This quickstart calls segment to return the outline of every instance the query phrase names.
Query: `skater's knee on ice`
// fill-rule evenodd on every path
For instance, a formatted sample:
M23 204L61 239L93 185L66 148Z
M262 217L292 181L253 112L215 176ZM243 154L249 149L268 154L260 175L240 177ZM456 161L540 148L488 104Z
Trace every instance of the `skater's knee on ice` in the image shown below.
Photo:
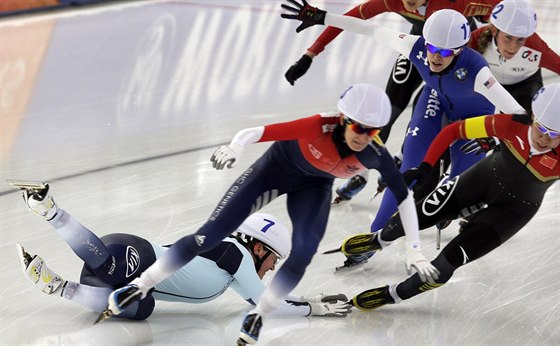
M155 307L155 300L151 294L146 297L146 298L134 303L127 307L125 311L119 315L116 315L116 317L133 320L138 320L138 321L147 319L152 313Z

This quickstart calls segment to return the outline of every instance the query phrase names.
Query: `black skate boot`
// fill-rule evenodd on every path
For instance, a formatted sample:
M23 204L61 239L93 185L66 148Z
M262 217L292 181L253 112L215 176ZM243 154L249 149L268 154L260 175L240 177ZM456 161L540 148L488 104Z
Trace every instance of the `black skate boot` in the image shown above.
M336 189L337 196L333 202L333 204L338 204L344 201L347 201L351 199L356 195L366 186L367 180L360 175L356 175L348 180L343 184Z
M395 304L395 301L389 292L390 288L387 284L387 286L371 289L362 292L354 297L349 303L354 306L361 310L372 310L387 304Z
M251 313L253 314L248 314L245 318L241 328L239 337L237 341L237 346L244 346L248 344L255 344L258 340L260 332L262 325L262 317L255 313Z

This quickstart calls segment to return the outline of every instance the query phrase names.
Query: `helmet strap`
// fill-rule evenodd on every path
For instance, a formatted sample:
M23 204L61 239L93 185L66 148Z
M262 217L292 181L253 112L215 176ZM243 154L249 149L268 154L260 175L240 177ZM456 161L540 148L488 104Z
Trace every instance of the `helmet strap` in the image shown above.
M261 243L266 251L265 255L259 258L254 252L254 247L255 243L252 243L253 255L255 259L255 268L257 272L261 269L262 265L267 258L271 255L272 251L268 249Z
M264 262L270 255L273 252L264 245L261 241L251 237L247 237L239 233L231 237L234 238L243 245L247 248L254 258L256 271L258 272L262 266ZM259 258L255 252L254 253L255 245L258 241L266 251L265 255Z

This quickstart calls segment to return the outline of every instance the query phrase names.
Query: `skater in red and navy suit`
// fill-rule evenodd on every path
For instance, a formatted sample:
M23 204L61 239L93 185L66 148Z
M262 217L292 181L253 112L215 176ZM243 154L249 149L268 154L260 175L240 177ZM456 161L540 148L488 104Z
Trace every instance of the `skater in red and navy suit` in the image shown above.
M128 285L112 293L109 299L109 308L116 314L122 312L128 303L145 297L151 289L190 261L201 252L211 249L234 230L250 215L281 195L286 194L287 208L293 227L291 253L264 292L256 308L248 314L241 330L241 344L248 342L254 343L258 338L263 319L267 317L299 282L317 250L327 225L332 195L332 185L335 178L347 178L365 169L375 169L379 171L396 197L406 237L405 247L407 266L416 268L425 280L435 280L437 273L421 252L416 211L412 194L398 170L390 154L376 137L381 127L388 122L390 115L390 103L386 94L379 88L370 84L356 84L344 91L338 101L338 112L329 114L319 114L293 121L246 129L237 133L229 145L218 148L211 159L216 169L231 167L237 163L245 146L259 142L275 141L266 152L234 181L206 222L195 234L187 235L176 242L150 267Z

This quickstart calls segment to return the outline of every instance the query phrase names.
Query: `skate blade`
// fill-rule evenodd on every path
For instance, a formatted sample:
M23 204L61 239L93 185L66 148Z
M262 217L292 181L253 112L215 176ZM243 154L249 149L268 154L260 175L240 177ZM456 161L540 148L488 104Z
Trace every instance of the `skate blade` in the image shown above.
M335 198L332 202L331 204L334 205L338 205L343 201L338 198Z
M31 181L21 180L7 179L6 181L11 185L16 188L19 189L24 189L29 190L29 189L37 191L41 191L47 188L47 183L38 181Z
M339 248L328 250L322 253L325 254L330 254L337 253L342 251L342 247L339 247Z
M370 202L374 200L382 191L377 191L376 193L371 196L369 200Z
M356 268L361 266L368 262L367 260L362 262L348 266L347 265L343 265L335 268L335 273L340 273L344 272L349 271Z
M102 322L108 319L113 316L113 313L107 308L99 315L97 319L94 323L94 325Z
M246 346L248 343L243 340L239 338L236 343L236 346Z
M18 243L16 243L17 253L18 251L18 257L20 258L20 262L22 266L24 273L29 265L29 264L33 259L30 254L26 252L24 248Z

